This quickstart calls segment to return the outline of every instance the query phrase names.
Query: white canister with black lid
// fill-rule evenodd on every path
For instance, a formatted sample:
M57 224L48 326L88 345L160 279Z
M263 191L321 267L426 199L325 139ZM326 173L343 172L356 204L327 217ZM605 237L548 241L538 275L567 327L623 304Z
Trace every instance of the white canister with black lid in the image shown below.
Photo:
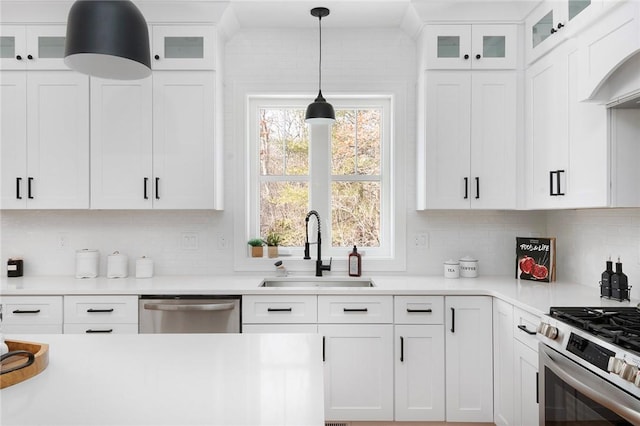
M126 255L120 254L117 250L112 254L107 256L107 278L126 278L128 275L128 260Z
M82 249L76 251L76 278L94 278L98 276L99 256L99 251L94 249Z
M469 256L465 256L459 260L460 268L460 276L464 278L474 278L478 276L478 261Z

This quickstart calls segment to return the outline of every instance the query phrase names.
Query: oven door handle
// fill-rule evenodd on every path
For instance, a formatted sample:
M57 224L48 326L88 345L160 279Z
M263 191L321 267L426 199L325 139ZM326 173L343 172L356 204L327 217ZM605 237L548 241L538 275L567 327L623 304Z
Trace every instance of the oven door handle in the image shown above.
M214 303L192 304L177 304L155 303L146 303L143 305L145 310L170 311L219 311L232 310L236 307L234 303Z
M544 367L548 368L562 380L569 385L592 400L634 424L640 424L640 413L615 401L610 397L606 396L580 381L567 372L560 366L548 355L542 350L542 354L547 359L544 363Z

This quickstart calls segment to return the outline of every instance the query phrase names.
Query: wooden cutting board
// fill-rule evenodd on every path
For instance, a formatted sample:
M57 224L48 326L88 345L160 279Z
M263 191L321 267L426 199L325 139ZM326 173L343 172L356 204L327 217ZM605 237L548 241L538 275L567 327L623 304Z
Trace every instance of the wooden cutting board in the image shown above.
M31 352L35 355L35 359L33 363L28 366L15 371L0 375L0 389L10 386L28 379L40 373L47 367L49 359L49 344L31 342L10 340L6 340L9 351L24 350ZM23 365L28 358L20 356L3 361L0 371L6 370L18 365Z

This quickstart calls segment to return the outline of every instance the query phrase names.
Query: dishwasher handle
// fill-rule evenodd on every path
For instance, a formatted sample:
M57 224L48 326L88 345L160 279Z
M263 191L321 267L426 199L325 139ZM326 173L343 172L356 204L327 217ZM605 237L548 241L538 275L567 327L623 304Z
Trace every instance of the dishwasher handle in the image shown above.
M233 310L236 305L232 302L227 302L225 303L213 303L191 304L177 304L155 303L146 303L143 305L145 310L170 311L220 311Z

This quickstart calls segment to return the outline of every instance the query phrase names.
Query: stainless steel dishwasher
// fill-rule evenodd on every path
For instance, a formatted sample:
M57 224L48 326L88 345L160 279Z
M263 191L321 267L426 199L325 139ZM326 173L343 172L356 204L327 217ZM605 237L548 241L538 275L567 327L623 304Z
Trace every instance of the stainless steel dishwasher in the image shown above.
M241 324L240 313L241 296L221 296L177 295L148 296L144 295L139 298L139 333L239 333Z

